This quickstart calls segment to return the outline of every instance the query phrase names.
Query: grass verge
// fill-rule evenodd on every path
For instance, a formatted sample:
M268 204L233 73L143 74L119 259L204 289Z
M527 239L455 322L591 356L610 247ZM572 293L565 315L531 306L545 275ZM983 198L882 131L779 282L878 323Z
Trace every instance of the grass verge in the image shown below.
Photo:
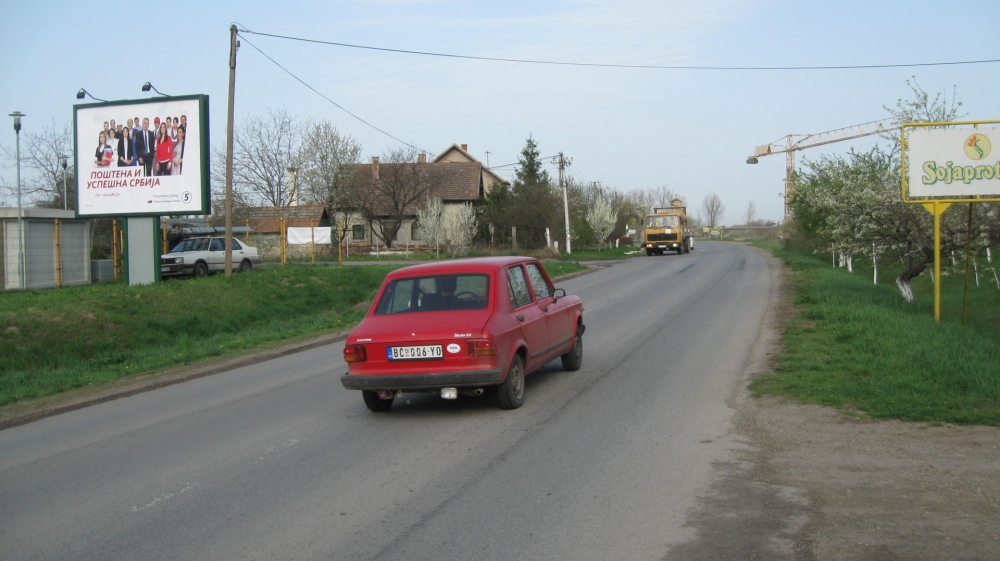
M1000 292L989 281L970 288L969 323L964 328L961 322L964 279L961 269L943 278L942 322L933 321L933 287L926 273L914 281L915 303L905 303L892 283L899 270L880 268L881 284L873 285L873 269L861 262L852 274L813 254L774 249L775 254L793 269L791 286L796 310L782 336L783 353L777 360L776 374L759 377L751 387L757 394L768 393L787 395L808 402L860 411L875 418L898 418L902 420L1000 425Z
M366 309L354 310L357 304L371 301L386 274L400 265L374 265L346 267L265 267L247 274L234 275L228 283L222 275L196 279L175 280L152 285L128 287L118 284L0 293L0 406L196 362L203 359L227 355L351 327L361 319ZM554 277L585 269L575 262L548 262L545 269Z

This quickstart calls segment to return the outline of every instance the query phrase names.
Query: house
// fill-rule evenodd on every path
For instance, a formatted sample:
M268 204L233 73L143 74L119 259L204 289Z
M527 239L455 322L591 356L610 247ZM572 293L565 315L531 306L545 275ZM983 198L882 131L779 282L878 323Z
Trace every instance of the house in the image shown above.
M422 239L416 217L428 195L442 199L445 215L456 212L462 204L478 202L491 187L504 181L468 153L466 146L453 145L431 162L427 162L425 154L419 154L417 163L384 163L374 156L370 164L353 164L347 171L350 188L360 195L363 204L367 213L358 208L336 210L336 218L348 243L364 245L380 245L385 243L379 239L384 231L395 230L392 240L394 246L427 245L428 241ZM396 225L398 204L403 206L400 223Z
M330 214L323 204L311 204L313 205L250 207L234 208L232 226L249 226L251 230L249 244L257 247L262 256L273 257L280 255L280 244L281 222L284 218L286 228L295 227L330 227L334 225ZM291 246L287 249L293 253L310 253L312 247ZM224 217L211 220L213 226L224 226ZM331 251L328 246L321 249L320 253Z

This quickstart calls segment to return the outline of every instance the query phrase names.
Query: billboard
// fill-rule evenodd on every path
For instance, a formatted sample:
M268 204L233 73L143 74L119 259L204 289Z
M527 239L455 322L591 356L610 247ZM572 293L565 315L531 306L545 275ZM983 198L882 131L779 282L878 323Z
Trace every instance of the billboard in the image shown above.
M954 200L975 197L995 197L1000 195L1000 127L981 127L928 128L916 124L903 126L907 149L904 172L904 198L933 198Z
M77 217L104 217L208 214L210 210L210 190L208 96L195 95L74 105L74 152L76 157L77 197Z

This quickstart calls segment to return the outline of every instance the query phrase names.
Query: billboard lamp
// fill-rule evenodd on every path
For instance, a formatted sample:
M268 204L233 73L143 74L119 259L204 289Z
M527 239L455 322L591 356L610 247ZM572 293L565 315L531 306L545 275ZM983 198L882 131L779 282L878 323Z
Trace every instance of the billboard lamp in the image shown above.
M162 96L171 97L169 94L165 94L156 89L151 83L147 81L141 88L143 92L148 92L151 90Z
M80 88L76 95L77 99L83 99L87 96L89 96L93 99L97 101L103 102L107 102L107 100L102 99L94 97L92 94L83 88Z

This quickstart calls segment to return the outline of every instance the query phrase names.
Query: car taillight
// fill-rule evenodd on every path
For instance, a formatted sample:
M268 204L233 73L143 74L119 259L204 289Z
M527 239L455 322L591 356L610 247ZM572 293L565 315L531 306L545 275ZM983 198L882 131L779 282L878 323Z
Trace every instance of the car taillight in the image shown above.
M365 362L367 359L366 349L364 345L345 345L343 352L344 360L347 362Z
M492 341L484 339L467 340L468 352L469 356L494 356L497 354L497 350Z

